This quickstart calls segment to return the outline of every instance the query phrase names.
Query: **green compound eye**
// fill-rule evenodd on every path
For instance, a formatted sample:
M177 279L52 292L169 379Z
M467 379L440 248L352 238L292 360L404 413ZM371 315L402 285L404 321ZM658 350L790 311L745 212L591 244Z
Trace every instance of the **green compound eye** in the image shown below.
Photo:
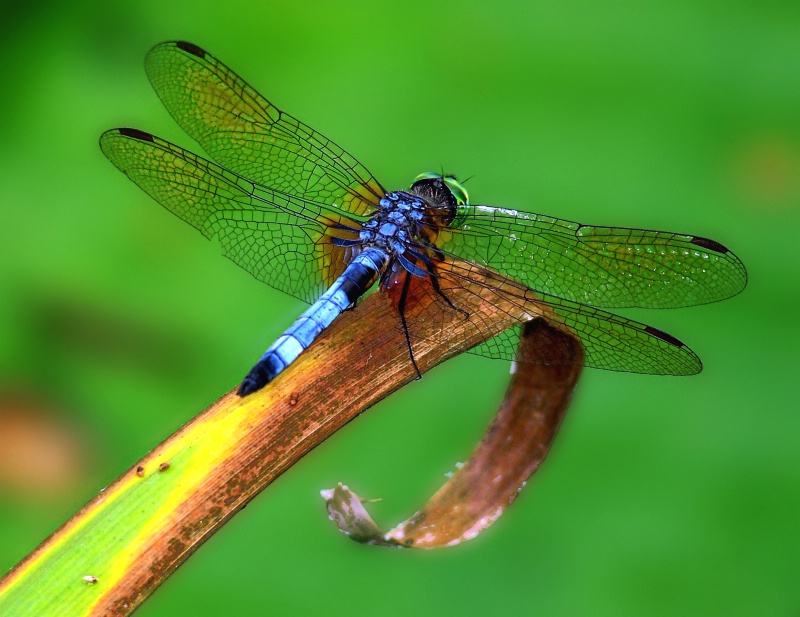
M468 204L468 193L462 184L452 175L444 175L434 172L426 172L417 176L412 184L421 180L434 179L442 179L459 206L466 205Z
M443 179L456 200L459 206L468 204L469 200L468 193L464 186L453 176L445 176Z

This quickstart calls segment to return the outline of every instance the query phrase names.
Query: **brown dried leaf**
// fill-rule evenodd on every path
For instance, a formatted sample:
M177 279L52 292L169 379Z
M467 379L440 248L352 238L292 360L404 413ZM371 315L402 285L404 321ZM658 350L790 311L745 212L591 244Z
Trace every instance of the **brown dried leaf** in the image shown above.
M359 497L343 484L322 492L331 519L352 539L362 543L389 546L424 548L451 546L474 537L496 520L513 500L544 459L565 413L582 366L583 352L577 339L548 325L542 318L526 323L521 341L520 353L536 353L540 364L518 364L501 407L483 439L470 458L418 512L385 534L368 515ZM563 362L565 349L571 361L567 366Z

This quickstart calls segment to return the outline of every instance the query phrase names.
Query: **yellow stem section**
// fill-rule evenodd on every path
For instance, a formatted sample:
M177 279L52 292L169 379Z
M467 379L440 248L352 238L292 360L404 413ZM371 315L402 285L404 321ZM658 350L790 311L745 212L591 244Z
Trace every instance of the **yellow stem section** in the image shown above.
M127 615L134 611L183 561L253 497L312 448L383 397L417 377L409 361L407 342L398 321L397 298L391 292L372 294L355 310L346 312L294 364L264 389L243 399L230 392L169 437L75 515L0 581L0 615L19 617L49 615L64 617L92 615ZM520 321L508 307L484 305L477 295L465 292L463 299L454 295L473 314L480 314L480 327L456 311L446 311L436 319L438 337L415 341L414 358L422 372ZM410 287L409 315L442 310L420 280L415 280Z

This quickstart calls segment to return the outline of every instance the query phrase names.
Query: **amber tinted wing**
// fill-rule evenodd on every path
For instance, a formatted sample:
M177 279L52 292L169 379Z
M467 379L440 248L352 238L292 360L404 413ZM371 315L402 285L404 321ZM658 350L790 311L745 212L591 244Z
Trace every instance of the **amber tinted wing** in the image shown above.
M585 366L616 371L670 375L685 375L698 373L702 367L700 360L689 347L670 335L650 326L595 308L536 292L502 275L475 264L449 258L435 264L436 279L439 289L438 293L429 279L417 279L414 286L423 297L407 301L406 319L411 338L433 339L447 335L448 329L459 327L475 328L490 339L471 350L475 354L501 359L540 362L540 354L533 352L530 358L518 356L521 324L541 317L555 327L571 333L579 339L585 351ZM465 313L453 324L452 315L457 308ZM565 364L572 360L571 350L565 349Z
M356 238L360 226L338 210L298 197L260 186L164 140L136 129L113 129L101 135L100 144L105 155L134 182L169 211L192 225L208 238L218 237L226 256L263 282L311 304L343 270L349 260L348 249L331 243L332 236Z
M146 70L154 89L171 115L186 132L197 141L211 158L221 165L261 185L325 205L333 205L351 214L368 215L386 192L369 171L347 152L313 129L275 107L226 66L201 48L187 42L167 42L154 47L146 57Z

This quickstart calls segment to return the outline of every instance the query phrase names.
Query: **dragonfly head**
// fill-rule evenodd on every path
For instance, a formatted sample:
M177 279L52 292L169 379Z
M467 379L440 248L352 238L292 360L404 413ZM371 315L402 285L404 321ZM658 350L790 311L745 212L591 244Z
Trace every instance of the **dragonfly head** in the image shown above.
M426 172L417 176L411 186L412 191L431 194L450 205L460 206L467 205L469 200L467 191L454 175L450 174L442 174L434 172Z
M427 172L417 176L411 187L411 192L423 198L431 204L441 217L439 223L450 226L458 217L462 207L468 205L468 194L465 188L453 175Z

